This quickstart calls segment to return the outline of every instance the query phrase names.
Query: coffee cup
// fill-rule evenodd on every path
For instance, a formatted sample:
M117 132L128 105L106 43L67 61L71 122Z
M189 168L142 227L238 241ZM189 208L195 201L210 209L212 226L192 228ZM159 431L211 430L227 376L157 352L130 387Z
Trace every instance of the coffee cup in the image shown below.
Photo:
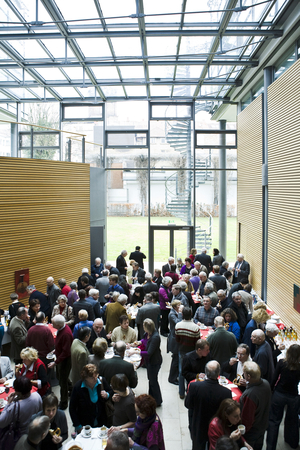
M238 428L242 436L243 435L244 435L246 431L246 427L245 426L241 424L242 425L238 425Z
M2 398L0 398L0 408L3 408L5 403L5 400Z
M85 427L84 425L83 432L85 436L90 436L91 434L91 426L87 425Z
M220 382L221 383L223 384L226 383L227 380L225 376L220 376L220 380L219 378Z

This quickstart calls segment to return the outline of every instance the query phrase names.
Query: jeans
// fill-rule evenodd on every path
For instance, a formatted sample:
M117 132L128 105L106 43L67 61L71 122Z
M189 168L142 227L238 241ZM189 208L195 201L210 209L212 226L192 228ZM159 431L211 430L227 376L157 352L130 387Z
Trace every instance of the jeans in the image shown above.
M299 402L299 397L281 393L275 390L273 394L269 419L269 425L267 433L267 450L276 450L279 427L283 417L285 405L287 408L284 424L284 440L293 448L297 448L299 440L298 412Z
M147 373L149 384L149 395L151 395L155 400L158 406L160 406L162 402L162 399L160 387L158 381L158 373L160 369L161 365L161 363L157 364L152 364L148 363L147 368Z
M185 353L180 353L179 351L179 394L180 396L184 396L185 394L185 379L182 374L182 362L185 355Z

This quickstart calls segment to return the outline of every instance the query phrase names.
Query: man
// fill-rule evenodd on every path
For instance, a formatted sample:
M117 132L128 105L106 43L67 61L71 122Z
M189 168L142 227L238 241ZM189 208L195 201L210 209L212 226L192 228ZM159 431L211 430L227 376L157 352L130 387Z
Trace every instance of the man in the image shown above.
M174 284L172 287L172 292L173 296L171 301L178 300L180 301L183 306L185 306L189 307L189 303L187 298L184 292L182 292L181 286L178 282L178 284ZM186 283L185 284L186 286Z
M233 284L229 292L228 297L228 298L230 302L232 301L232 297L233 293L239 291L239 290L243 290L248 283L246 278L244 278L240 280L241 281L234 284Z
M218 297L214 289L215 289L213 283L208 280L209 281L205 284L204 291L204 296L206 296L210 298L211 300L212 307L216 307L216 306L218 302Z
M148 272L145 275L145 279L146 283L143 285L143 289L144 293L145 294L153 292L158 292L159 288L157 284L153 282L152 281L152 274Z
M39 311L36 316L36 324L29 329L26 340L26 346L33 347L38 351L39 357L47 367L47 365L49 362L46 357L48 353L54 350L54 339L51 330L44 324L45 316L43 312Z
M226 291L227 287L226 278L221 275L220 272L220 268L218 265L214 265L213 267L213 271L214 275L210 276L209 279L210 281L214 282L215 285L217 290L218 290L222 289Z
M206 273L202 271L202 272L199 273L200 282L199 285L199 291L200 296L202 296L204 295L204 291L205 285L208 281L208 278Z
M201 378L205 378L205 367L207 363L212 359L209 354L210 350L208 342L204 339L198 339L196 343L195 350L189 352L184 356L182 366L182 375L186 380L188 384L192 381L196 379L197 375Z
M216 361L211 361L206 364L205 371L206 379L202 382L191 383L185 401L185 406L189 411L189 426L193 443L192 450L205 450L208 439L208 429L210 421L216 413L222 401L228 398L232 398L231 391L218 383L218 377L220 373L220 364Z
M0 384L6 383L5 382L9 379L10 379L14 377L14 372L11 367L10 359L9 358L5 356L1 356L0 359Z
M209 343L210 349L211 357L219 362L220 366L226 361L232 356L235 355L238 343L234 334L226 330L224 324L224 317L219 316L214 319L214 324L216 328L215 332L207 337L207 342Z
M104 270L104 266L102 262L101 263L101 258L97 257L95 259L95 263L91 268L91 274L96 282L97 280L97 279L102 277L102 271Z
M19 297L17 293L13 293L9 295L12 302L10 306L9 307L9 312L10 318L11 320L14 316L15 317L17 310L21 307L25 307L24 303L23 303L19 301Z
M110 275L117 275L119 276L120 274L119 270L111 265L110 263L106 263L105 265L105 269L108 270Z
M118 275L116 275L114 274L109 276L109 286L107 290L107 293L104 298L108 300L111 296L110 294L114 292L119 292L120 294L124 294L124 290L118 283Z
M56 366L56 374L59 382L61 399L59 405L59 409L65 410L68 406L68 379L71 368L71 346L73 341L73 337L71 329L66 324L65 318L60 314L53 317L52 320L53 327L57 330L57 335L55 341L55 349L56 361L48 364L48 368L50 369Z
M49 298L44 294L40 291L36 290L35 285L29 285L26 289L29 296L28 304L33 299L38 299L40 302L40 310L45 313L46 316L51 317L51 307Z
M51 310L53 310L53 307L56 305L57 301L58 298L61 293L61 291L59 287L55 284L54 283L54 278L52 277L48 277L46 281L47 287L47 291L46 295L47 295L51 306Z
M91 330L88 326L84 326L79 329L78 334L78 339L74 339L71 346L71 363L72 367L71 376L73 387L81 378L81 372L83 368L88 362L89 351L86 345L90 338L91 334Z
M200 280L197 269L195 269L195 268L191 270L190 275L191 275L190 282L192 283L194 290L194 292L197 292L199 288Z
M222 375L229 379L232 383L237 377L239 380L239 384L240 384L239 388L244 391L246 386L246 381L243 377L243 367L245 362L252 360L250 356L250 349L248 345L244 344L239 344L237 351L237 358L232 357L222 365Z
M274 373L274 366L272 352L270 345L265 341L265 335L261 328L253 331L251 335L251 339L252 343L256 345L256 349L255 354L253 358L253 361L258 364L261 372L261 377L268 380L271 384Z
M125 258L127 255L128 254L126 250L123 250L119 256L117 258L116 262L116 266L120 273L120 275L125 275L126 277L127 269L127 264Z
M102 309L101 311L99 300L98 302L99 296L99 291L96 289L93 288L89 290L89 295L86 299L86 301L90 303L92 305L95 317L95 318L99 318L102 317L103 313Z
M228 306L236 313L237 317L237 321L240 327L240 332L241 340L248 322L248 311L246 306L242 301L241 296L238 292L234 292L232 295L232 303Z
M107 270L103 270L102 274L103 276L102 277L97 279L96 284L96 288L99 292L99 301L101 306L103 306L107 301L107 299L105 297L106 294L110 285L109 280L109 271Z
M123 360L126 348L125 342L121 341L115 343L114 350L114 354L113 358L101 360L99 364L99 375L105 377L106 381L110 384L111 379L115 374L122 373L126 375L129 381L129 386L134 389L137 385L137 374L132 364L128 362Z
M110 334L106 334L106 332L104 328L104 324L102 319L101 318L97 318L94 322L91 331L91 335L89 340L87 343L87 347L91 354L92 352L92 348L94 341L98 338L103 338L107 340L108 341L111 336L111 332Z
M122 315L126 315L126 311L125 307L124 307L127 302L128 298L125 294L121 294L117 299L117 301L115 301L108 303L105 311L106 323L106 332L108 333L113 331L119 324L119 317Z
M147 318L151 319L154 323L157 331L158 329L158 320L160 316L160 306L156 304L153 303L153 300L151 294L146 294L145 298L144 299L144 305L140 308L138 310L137 315L135 321L138 326L139 330L139 336L142 337L144 333L143 326L143 321Z
M36 418L29 424L28 429L28 433L21 436L14 448L14 450L35 450L38 448L38 444L46 437L49 431L50 425L50 420L48 416L44 415Z
M171 271L171 265L175 263L174 257L170 256L168 259L168 263L162 266L162 271L163 277L164 277L166 273Z
M138 263L136 262L132 264L133 269L132 272L132 278L134 283L136 283L143 284L145 281L145 276L146 272L142 269L140 268Z
M89 273L88 268L84 268L83 267L81 277L80 275L77 282L78 288L78 290L83 289L84 289L84 286L82 284L82 277L84 277L84 276L88 278L88 283L86 284L93 286L95 285L95 282L93 276L89 275Z
M129 319L127 315L121 315L119 318L119 324L121 325L115 328L114 329L112 333L111 338L112 343L114 343L118 341L122 341L126 343L126 344L130 344L134 343L137 339L137 336L135 331L133 328L129 327Z
M179 395L181 399L185 399L185 380L182 374L182 364L184 356L190 351L194 350L196 342L200 338L200 334L199 327L193 323L192 318L192 310L188 307L183 307L182 314L183 320L179 322L175 325L175 338L178 345L179 369Z
M247 283L250 272L250 266L248 262L244 260L244 255L240 253L237 256L237 260L234 265L233 272L233 283L235 283L239 282L243 279L247 279Z
M207 255L207 250L204 246L201 250L201 254L197 254L194 261L198 261L207 268L208 272L211 272L212 268L211 256Z
M220 268L220 274L223 275L225 275L223 274L227 271L229 271L229 263L230 262L224 261L221 266L219 264Z
M219 313L216 309L211 306L211 299L208 297L203 297L203 306L198 307L195 314L193 319L194 323L198 325L199 327L202 323L203 324L207 326L211 326L214 324L214 320L219 314Z
M26 347L27 327L31 323L28 315L27 308L22 307L17 310L16 316L11 320L9 330L10 328L11 342L11 348L10 357L14 360L15 364L23 363L20 357L20 353L22 349Z
M261 450L263 445L264 434L268 426L269 413L271 401L271 389L269 383L265 380L261 378L261 374L259 366L253 361L244 362L243 370L243 374L247 384L246 389L242 395L240 401L242 409L241 422L246 428L246 432L243 436L249 445L255 450Z
M218 299L218 303L216 307L220 314L224 309L225 309L229 307L229 305L231 302L230 303L227 296L226 298L226 291L222 290L218 290L217 295Z
M115 430L109 436L107 440L107 444L105 449L103 450L129 450L129 442L132 438L128 438L127 434L121 431ZM132 441L130 448L137 449L141 448L140 446Z
M84 289L80 289L78 293L79 297L79 300L73 304L73 310L75 317L75 324L79 322L78 314L81 309L85 309L87 311L88 315L88 320L93 321L94 321L95 317L95 315L93 307L86 299L86 292Z
M143 260L146 259L146 255L145 255L140 251L141 247L140 246L136 246L135 249L135 251L130 253L129 259L132 260L136 261L142 269L144 269L144 265Z

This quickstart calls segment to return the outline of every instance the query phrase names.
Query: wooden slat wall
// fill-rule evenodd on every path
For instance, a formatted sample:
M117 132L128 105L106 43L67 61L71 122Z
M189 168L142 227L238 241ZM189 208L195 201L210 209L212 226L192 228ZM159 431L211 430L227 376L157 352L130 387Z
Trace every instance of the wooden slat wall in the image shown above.
M300 331L300 315L293 307L293 283L300 285L299 259L300 249L300 241L299 237L300 223L300 143L299 135L300 122L300 60L298 60L268 88L268 152L269 214L268 249L268 303L280 316L287 325L293 324Z
M35 285L38 290L46 293L46 280L47 276L53 276L56 284L60 277L66 278L67 282L76 281L83 267L89 267L90 261L90 165L84 164L41 160L0 157L0 307L6 309L10 303L9 294L15 291L14 272L22 268L30 268L30 283Z
M239 232L238 241L240 244L239 252L244 254L245 258L250 264L250 281L258 294L261 295L261 263L262 241L262 97L261 95L239 114L237 120L238 157L237 208L237 212L238 228Z

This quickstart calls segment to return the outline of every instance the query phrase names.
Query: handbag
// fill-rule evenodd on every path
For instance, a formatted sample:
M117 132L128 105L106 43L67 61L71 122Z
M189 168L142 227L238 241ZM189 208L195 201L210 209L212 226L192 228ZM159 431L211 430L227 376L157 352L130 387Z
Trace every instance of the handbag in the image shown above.
M112 420L114 413L114 405L110 397L109 399L105 401L105 410L108 421L108 425L111 426L112 424ZM101 390L105 390L102 381L102 377L98 377L100 378L101 387Z
M0 450L13 450L17 442L21 436L20 429L20 425L19 418L20 408L19 401L14 403L14 407L13 411L12 420L10 424L2 429L0 429ZM17 408L17 414L15 413Z

